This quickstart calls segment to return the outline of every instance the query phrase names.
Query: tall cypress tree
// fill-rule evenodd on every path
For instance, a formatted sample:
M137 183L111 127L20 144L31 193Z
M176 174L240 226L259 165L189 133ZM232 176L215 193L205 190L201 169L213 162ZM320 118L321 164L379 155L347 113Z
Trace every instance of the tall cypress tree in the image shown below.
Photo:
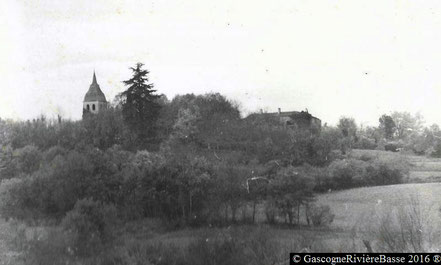
M135 67L130 67L133 73L133 75L131 79L122 82L129 88L121 94L122 104L122 111L125 123L127 124L131 131L137 135L137 143L138 147L147 147L155 142L156 134L156 124L161 107L157 101L160 96L155 94L156 90L153 89L153 84L149 83L148 77L149 71L142 69L143 65L142 63L137 63Z

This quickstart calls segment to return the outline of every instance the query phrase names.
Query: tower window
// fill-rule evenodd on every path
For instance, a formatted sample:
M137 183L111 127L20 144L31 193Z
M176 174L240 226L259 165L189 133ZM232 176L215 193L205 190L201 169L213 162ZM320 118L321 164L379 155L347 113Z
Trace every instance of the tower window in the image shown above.
M92 104L92 110L95 110L95 104Z
M87 110L90 110L90 107L88 103L87 106Z

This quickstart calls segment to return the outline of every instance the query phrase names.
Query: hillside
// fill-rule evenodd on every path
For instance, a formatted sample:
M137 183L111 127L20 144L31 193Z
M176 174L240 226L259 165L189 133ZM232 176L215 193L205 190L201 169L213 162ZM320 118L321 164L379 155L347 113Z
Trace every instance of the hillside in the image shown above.
M417 201L426 217L431 216L433 222L439 222L439 211L441 204L441 183L424 183L420 184L407 184L384 186L369 187L346 190L325 194L319 195L317 199L317 203L330 205L332 210L336 216L332 226L346 229L356 227L360 228L364 225L368 223L370 218L376 217L380 217L386 213L400 208L409 206L412 201Z
M368 156L373 157L378 157L382 159L400 159L408 161L410 166L410 172L407 182L414 183L422 183L437 182L441 182L441 158L432 158L424 156L419 156L402 153L397 153L385 151L373 150L353 150L350 155L354 157Z

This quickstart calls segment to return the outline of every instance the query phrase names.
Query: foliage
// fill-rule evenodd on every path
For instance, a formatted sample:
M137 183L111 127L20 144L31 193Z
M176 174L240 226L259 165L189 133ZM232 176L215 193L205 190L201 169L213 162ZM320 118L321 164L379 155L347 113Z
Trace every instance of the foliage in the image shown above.
M26 146L22 148L17 150L16 151L14 155L17 157L17 161L18 171L22 172L25 174L29 174L37 170L40 166L41 161L42 159L42 155L40 151L34 146Z
M122 82L128 87L127 90L121 93L121 99L122 113L125 122L128 126L137 136L137 143L133 143L136 145L139 144L143 147L147 147L148 145L153 143L157 132L157 122L159 115L161 106L157 101L160 97L154 93L157 91L153 89L153 84L148 84L148 77L149 71L142 69L143 65L142 63L137 63L135 67L131 67L133 74L132 78Z
M337 126L341 131L343 138L341 141L341 147L342 153L345 153L347 149L351 149L354 143L358 141L357 136L357 126L354 119L353 118L345 117L341 117Z
M397 127L392 117L388 115L384 114L379 118L379 124L380 122L379 128L383 133L385 138L388 139L392 139L392 138L394 135L397 128Z
M313 205L308 208L308 218L310 218L314 226L317 226L328 225L332 223L334 219L334 214L332 214L331 209L329 205Z
M280 210L286 222L292 225L296 216L296 223L300 224L300 207L307 204L312 201L313 195L312 191L314 186L313 179L307 175L297 171L297 169L292 167L286 167L288 168L283 168L278 172L273 184L272 193L276 201L276 205Z
M363 185L364 183L364 178L366 170L367 164L366 162L354 159L345 159L341 160L337 160L332 163L331 164L328 169L330 173L330 176L332 180L332 189L341 189L350 188Z
M111 107L109 107L102 110L98 113L85 116L82 121L81 124L84 129L84 138L87 144L89 144L104 150L113 146L114 145L128 145L128 137L130 140L130 136L128 130L124 124L122 114L120 109Z
M116 208L112 205L108 205L88 199L83 199L76 202L75 206L72 211L68 212L62 221L61 226L70 239L71 247L73 254L80 256L87 256L99 253L106 245L111 244L113 237L113 227L116 221Z
M404 177L408 174L409 170L407 163L404 161L386 160L382 160L378 158L361 158L361 160L350 158L351 159L338 160L334 161L328 168L329 174L329 181L322 181L323 185L328 185L327 188L336 189L345 189L354 187L367 186L385 185L402 183ZM321 186L321 190L325 190L325 186Z
M395 112L391 114L391 116L396 126L396 137L403 140L410 136L413 133L419 133L422 128L423 122L424 124L423 117L418 113L414 115L413 115L407 112Z

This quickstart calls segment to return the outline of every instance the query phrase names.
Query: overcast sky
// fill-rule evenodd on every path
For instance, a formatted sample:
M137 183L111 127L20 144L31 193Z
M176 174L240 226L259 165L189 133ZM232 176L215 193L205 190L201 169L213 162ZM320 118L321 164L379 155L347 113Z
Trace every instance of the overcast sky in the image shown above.
M420 112L428 123L441 123L441 1L421 1L349 0L345 1L277 0L272 1L244 0L159 0L155 1L89 0L56 1L50 0L1 0L0 8L0 118L28 119L43 113L51 117L59 113L66 118L81 119L83 98L92 80L93 69L96 70L98 82L109 101L124 88L121 81L131 77L128 68L138 61L144 63L157 90L171 98L177 94L219 92L239 102L244 114L262 109L271 112L279 107L286 111L307 109L324 122L335 124L341 115L352 116L360 123L377 125L380 114L396 111Z

